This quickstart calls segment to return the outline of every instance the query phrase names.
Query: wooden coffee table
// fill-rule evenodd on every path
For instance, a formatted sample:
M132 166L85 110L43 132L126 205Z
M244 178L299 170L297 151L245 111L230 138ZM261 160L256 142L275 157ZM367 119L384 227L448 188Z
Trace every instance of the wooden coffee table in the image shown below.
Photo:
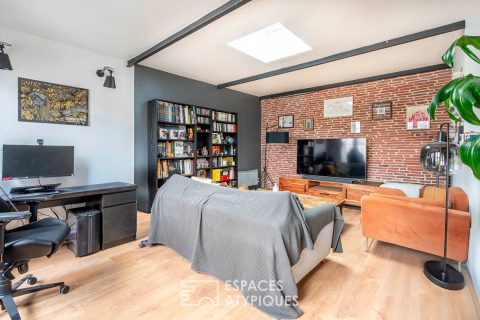
M309 209L322 204L332 204L339 208L340 212L342 212L342 208L345 201L344 199L339 199L327 197L318 196L314 196L302 194L296 194L305 209ZM264 189L260 188L256 190L259 191L263 191L270 192L273 190Z

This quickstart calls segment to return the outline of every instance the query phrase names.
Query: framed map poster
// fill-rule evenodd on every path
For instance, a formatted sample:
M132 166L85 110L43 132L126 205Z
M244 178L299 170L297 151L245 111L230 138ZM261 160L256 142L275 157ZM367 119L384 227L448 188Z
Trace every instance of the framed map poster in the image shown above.
M88 126L88 90L84 89L57 84L22 78L18 78L18 121L63 124Z
M353 115L353 97L345 97L341 98L331 99L324 100L324 118L337 117L348 117Z
M408 130L413 130L430 129L430 118L428 114L428 105L422 105L418 106L411 106L406 108L406 123L407 121L406 128Z

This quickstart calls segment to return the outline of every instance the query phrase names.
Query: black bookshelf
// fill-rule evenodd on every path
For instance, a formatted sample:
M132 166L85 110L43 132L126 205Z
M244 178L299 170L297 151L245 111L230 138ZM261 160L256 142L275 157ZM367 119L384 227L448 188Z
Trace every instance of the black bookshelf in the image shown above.
M196 106L159 99L148 101L148 124L147 128L149 137L148 146L148 195L149 202L148 206L150 209L157 190L165 183L172 174L181 174L188 177L203 175L208 178L212 179L212 173L216 170L234 170L228 175L213 182L230 187L237 187L238 171L237 155L238 151L238 114L221 110L206 107ZM192 144L193 154L178 156L159 154L159 145L170 145L175 142ZM167 107L160 112L159 103L164 103L178 106L182 108L188 107L194 109L192 121L178 121L178 116L171 114L165 114ZM185 126L186 134L181 137L159 136L159 128L167 128L180 131ZM184 160L191 160L191 172L185 172L181 170L173 170L177 163ZM212 133L226 137L233 137L233 143L227 143L223 141L214 144L212 140ZM213 160L231 157L234 163L213 166ZM220 154L214 156L213 151L219 148L222 152L226 147L236 151L234 155ZM206 148L208 155L204 155L200 152L201 148ZM227 132L217 129L232 129L236 132ZM160 168L168 165L168 174ZM216 117L226 117L228 121L218 118L214 120L214 112ZM189 135L189 129L193 130L193 136ZM171 161L166 164L162 161ZM168 116L170 121L165 121ZM213 131L214 127L218 130ZM201 164L205 165L203 169Z

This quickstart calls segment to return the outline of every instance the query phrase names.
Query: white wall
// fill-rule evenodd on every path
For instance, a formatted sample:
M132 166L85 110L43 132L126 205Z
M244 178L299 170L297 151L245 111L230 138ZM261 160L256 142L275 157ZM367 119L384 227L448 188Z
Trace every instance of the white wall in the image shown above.
M470 168L465 165L459 174L453 176L453 185L463 188L469 196L469 202L472 221L471 232L469 246L469 257L467 262L467 266L471 275L478 295L480 296L480 181L474 177ZM480 65L467 58L460 57L457 61L459 65L454 68L458 70L463 66L463 72L467 74L471 73L480 77ZM467 20L466 23L465 35L480 35L480 19L475 20ZM465 131L480 131L480 127L465 123ZM459 54L464 55L459 50ZM480 116L480 112L476 113Z
M134 69L125 67L126 62L121 60L71 46L17 32L13 30L0 27L0 41L6 41L14 46L7 48L14 71L0 70L0 149L3 144L35 144L37 138L43 138L46 145L70 145L75 147L75 176L67 178L56 178L42 179L42 183L61 182L65 186L118 181L133 182L134 131L133 122L133 93ZM18 77L26 78L89 89L89 126L81 126L18 122ZM103 87L104 78L98 78L95 72L104 66L110 66L115 69L116 89L112 89ZM22 180L13 182L5 181L0 184L8 189L13 186L37 184L37 181Z

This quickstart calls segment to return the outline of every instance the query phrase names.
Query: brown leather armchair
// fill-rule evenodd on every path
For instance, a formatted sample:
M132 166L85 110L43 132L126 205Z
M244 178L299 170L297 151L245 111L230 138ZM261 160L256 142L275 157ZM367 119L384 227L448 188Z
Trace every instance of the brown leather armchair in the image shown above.
M368 247L368 238L371 238L440 256L443 256L445 208L445 190L429 187L422 189L421 198L415 198L388 194L374 193L361 198L361 215L362 233L367 239L367 249ZM471 217L468 211L468 197L461 188L451 187L449 191L449 221L447 257L462 263L467 260Z

